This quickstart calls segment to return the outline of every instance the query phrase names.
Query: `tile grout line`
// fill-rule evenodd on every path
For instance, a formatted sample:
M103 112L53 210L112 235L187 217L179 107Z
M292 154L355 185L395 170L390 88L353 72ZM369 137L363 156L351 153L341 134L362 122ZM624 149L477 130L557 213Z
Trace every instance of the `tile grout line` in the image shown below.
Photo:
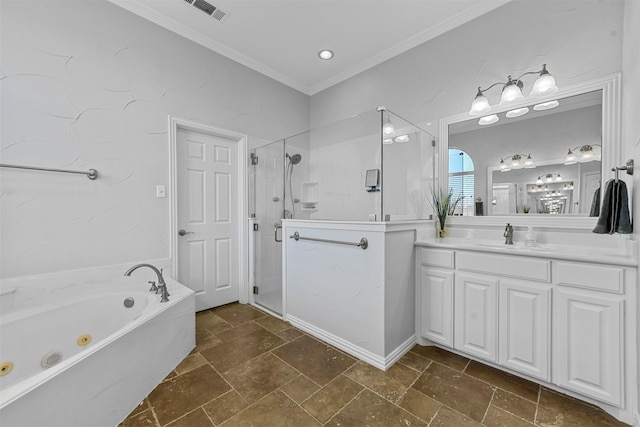
M536 403L536 408L534 414L534 419L533 423L534 425L537 424L538 413L539 409L540 402L542 389L542 386L540 386L538 390L538 395Z
M482 419L479 423L484 424L486 418L488 413L491 406L491 404L494 398L498 388L494 386L491 398L489 401L486 409Z
M339 410L331 417L325 423L321 423L323 426L326 425L341 412L350 404L360 396L367 388L363 386L363 389L361 390Z

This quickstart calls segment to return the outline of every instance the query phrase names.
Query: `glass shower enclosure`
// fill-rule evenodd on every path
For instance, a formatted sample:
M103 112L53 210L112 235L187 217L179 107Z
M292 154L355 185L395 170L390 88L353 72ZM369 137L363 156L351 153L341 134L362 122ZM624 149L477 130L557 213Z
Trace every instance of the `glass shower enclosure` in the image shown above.
M428 219L431 213L428 198L429 189L433 187L435 175L434 136L381 106L380 108L344 120L264 145L251 151L250 201L253 253L251 277L255 303L275 314L282 315L282 238L282 219L356 222L361 221L387 221Z

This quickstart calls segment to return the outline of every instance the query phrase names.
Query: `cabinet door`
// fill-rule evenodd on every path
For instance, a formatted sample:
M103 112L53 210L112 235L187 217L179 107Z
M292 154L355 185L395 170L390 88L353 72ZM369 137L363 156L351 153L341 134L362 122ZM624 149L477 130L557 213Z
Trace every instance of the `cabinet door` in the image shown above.
M455 274L455 326L454 330L455 348L480 358L497 363L497 279L469 274Z
M551 287L543 284L509 280L501 280L499 291L499 363L506 367L546 381L550 381L550 339L551 303Z
M419 286L418 290L419 306L420 313L419 318L419 330L422 337L426 339L449 347L453 347L453 272L435 269L420 265L419 268Z
M558 288L554 292L554 353L553 357L554 369L554 382L558 385L619 407L623 400L623 380L622 376L623 362L623 297L604 293Z

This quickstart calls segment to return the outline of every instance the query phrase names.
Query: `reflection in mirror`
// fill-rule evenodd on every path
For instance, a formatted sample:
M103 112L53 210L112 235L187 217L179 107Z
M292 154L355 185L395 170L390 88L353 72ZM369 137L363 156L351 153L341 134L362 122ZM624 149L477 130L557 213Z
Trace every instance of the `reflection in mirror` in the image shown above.
M476 201L476 209L467 209L459 214L468 215L557 214L586 216L593 215L594 197L601 181L602 125L602 89L578 95L559 99L556 108L537 109L532 105L528 112L522 115L516 115L511 112L497 113L498 121L487 125L479 125L477 117L450 124L448 128L449 168L449 186L460 189L469 200L470 206ZM452 152L466 154L471 167L473 191L465 184L464 169L455 168L456 160L451 158Z

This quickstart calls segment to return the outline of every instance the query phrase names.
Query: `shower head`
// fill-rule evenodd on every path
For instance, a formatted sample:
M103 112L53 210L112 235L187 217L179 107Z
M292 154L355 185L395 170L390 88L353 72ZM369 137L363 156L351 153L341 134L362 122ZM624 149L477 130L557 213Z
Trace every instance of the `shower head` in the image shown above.
M302 156L299 154L295 154L292 156L291 156L287 153L286 152L286 156L289 160L292 165L297 165L302 160Z

